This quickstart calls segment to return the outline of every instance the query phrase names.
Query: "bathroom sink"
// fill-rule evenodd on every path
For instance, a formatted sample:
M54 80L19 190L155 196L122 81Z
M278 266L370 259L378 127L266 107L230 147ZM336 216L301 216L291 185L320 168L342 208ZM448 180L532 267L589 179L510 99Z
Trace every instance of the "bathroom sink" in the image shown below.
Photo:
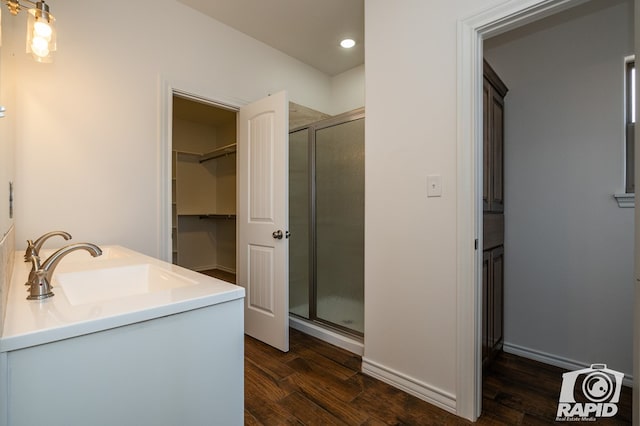
M78 305L102 302L169 290L197 284L198 282L151 264L135 264L129 265L70 272L60 272L55 274L53 283L54 289L61 289L71 305Z
M80 262L87 262L91 263L102 262L108 260L125 258L131 256L129 253L118 246L107 246L101 247L102 251L102 255L95 257L93 257L83 250L76 251L68 253L61 264L64 265L73 262L73 263ZM42 251L40 257L43 262L46 259L58 249L48 249Z

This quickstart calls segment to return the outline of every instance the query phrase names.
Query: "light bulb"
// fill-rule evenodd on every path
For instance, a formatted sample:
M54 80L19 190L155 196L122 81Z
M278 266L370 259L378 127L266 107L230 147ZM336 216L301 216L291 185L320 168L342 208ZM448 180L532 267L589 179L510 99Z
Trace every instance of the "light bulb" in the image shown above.
M37 1L34 8L28 10L27 31L27 53L32 53L33 59L38 62L45 63L52 62L52 54L56 49L56 39L55 18L49 12L48 6L42 1Z
M345 39L340 42L341 47L346 48L346 49L354 47L356 43L355 42L353 39Z
M51 41L52 30L51 26L47 22L38 20L34 24L33 30L34 38L40 37L48 41Z
M34 37L31 42L31 50L33 54L39 57L43 58L48 56L50 52L49 47L49 41L42 37Z

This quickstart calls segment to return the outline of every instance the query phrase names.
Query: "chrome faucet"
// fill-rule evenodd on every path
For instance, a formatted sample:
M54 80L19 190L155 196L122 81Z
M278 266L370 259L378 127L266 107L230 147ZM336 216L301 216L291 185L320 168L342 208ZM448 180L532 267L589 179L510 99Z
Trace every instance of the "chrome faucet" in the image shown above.
M30 295L26 298L29 300L40 300L54 296L52 291L50 282L54 271L61 259L68 254L73 251L81 249L88 251L94 257L101 256L102 250L97 246L90 243L78 243L71 244L60 249L55 252L41 264L39 256L35 255L31 256L33 271L30 275L27 283L30 287Z
M34 241L30 240L26 240L28 245L24 257L25 262L30 262L33 255L39 256L39 252L41 248L45 241L51 237L56 236L62 236L66 241L72 238L70 234L64 231L53 231L44 234Z

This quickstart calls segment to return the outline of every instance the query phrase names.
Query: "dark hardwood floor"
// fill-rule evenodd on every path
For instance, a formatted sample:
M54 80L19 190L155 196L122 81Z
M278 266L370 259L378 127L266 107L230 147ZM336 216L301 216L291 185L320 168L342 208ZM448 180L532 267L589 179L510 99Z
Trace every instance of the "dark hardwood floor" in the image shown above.
M360 357L292 329L289 353L283 353L250 337L245 337L245 425L465 425L471 423L384 383L360 373ZM554 424L563 370L508 354L500 354L485 381L483 400L483 415L476 424L480 425ZM631 390L624 387L617 416L606 421L599 419L595 424L631 424Z
M209 270L204 270L199 272L209 276L223 280L231 283L236 284L236 274L218 269L211 269Z

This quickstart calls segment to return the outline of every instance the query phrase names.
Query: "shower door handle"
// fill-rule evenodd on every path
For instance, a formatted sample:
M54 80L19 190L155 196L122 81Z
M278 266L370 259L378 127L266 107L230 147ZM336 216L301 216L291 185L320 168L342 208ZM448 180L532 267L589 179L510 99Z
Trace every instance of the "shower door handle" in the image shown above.
M281 230L277 230L272 233L273 238L276 239L282 239L283 237L283 232Z

